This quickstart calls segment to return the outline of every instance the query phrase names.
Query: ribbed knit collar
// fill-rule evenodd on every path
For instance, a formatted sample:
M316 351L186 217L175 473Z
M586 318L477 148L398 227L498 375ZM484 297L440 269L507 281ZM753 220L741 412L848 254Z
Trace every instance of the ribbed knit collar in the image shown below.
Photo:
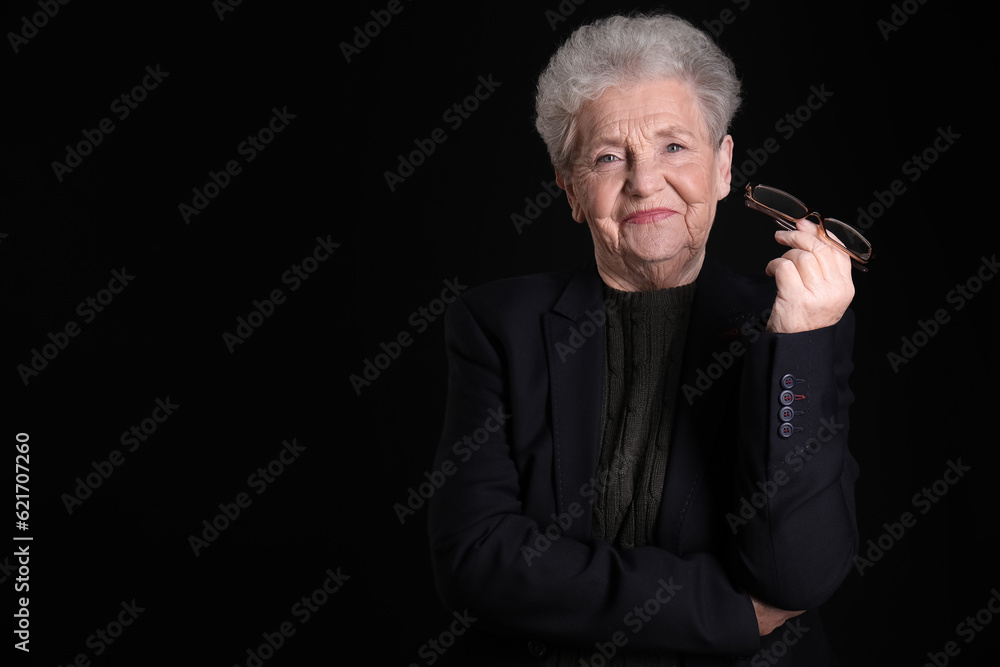
M616 312L634 317L658 317L686 311L690 306L694 298L696 283L690 283L685 285L646 291L625 291L616 289L604 284L605 304L609 313Z

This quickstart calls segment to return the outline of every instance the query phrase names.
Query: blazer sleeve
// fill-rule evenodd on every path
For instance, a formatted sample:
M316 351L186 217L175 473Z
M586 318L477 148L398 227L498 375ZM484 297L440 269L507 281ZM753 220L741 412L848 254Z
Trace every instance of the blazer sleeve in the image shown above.
M854 313L849 309L837 324L818 330L789 334L765 333L747 352L740 391L740 431L737 500L728 520L738 540L740 579L753 594L782 609L799 610L815 607L827 600L849 573L858 549L854 488L859 469L848 448L849 419L848 410L854 398L849 386L854 329Z
M482 629L589 648L621 631L633 649L750 656L761 646L755 615L746 591L730 575L722 561L711 553L694 553L680 557L656 546L619 550L600 540L573 539L552 528L573 516L533 517L526 515L521 484L525 471L513 450L535 445L514 439L543 441L548 434L522 434L518 429L519 414L511 406L509 362L519 346L538 345L527 335L513 343L510 332L500 335L472 312L487 309L483 304L469 305L469 292L450 306L445 318L449 385L443 432L435 466L448 475L429 501L429 536L433 569L440 597L454 610L467 609Z

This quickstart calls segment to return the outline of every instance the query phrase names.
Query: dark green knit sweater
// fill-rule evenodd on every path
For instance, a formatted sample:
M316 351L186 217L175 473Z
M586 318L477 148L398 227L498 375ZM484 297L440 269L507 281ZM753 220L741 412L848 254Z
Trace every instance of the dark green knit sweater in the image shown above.
M694 283L679 287L641 292L624 292L605 286L607 352L598 479L604 479L604 472L609 471L607 487L599 490L593 510L592 536L609 542L621 550L651 544L663 489L686 330L695 288ZM595 662L620 667L657 667L678 665L677 659L670 655L629 653L627 644L611 661L605 661L599 653ZM562 667L592 664L596 649L592 647L576 650L562 649L553 664ZM621 619L605 637L595 637L595 642L606 643L614 631L623 630L626 636L632 634Z

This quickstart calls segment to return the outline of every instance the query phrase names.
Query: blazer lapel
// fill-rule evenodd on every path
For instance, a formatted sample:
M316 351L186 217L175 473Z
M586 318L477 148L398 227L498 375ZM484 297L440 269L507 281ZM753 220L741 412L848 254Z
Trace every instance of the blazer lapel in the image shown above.
M566 512L573 502L579 503L586 508L579 520L572 523L568 532L572 537L585 538L589 536L591 519L590 499L580 492L589 484L592 491L598 458L605 377L605 358L606 338L602 283L595 264L591 263L573 276L551 312L544 315L544 321L550 385L550 416L553 432L554 454L554 482L558 512Z
M686 340L681 375L681 388L677 395L667 472L658 520L658 531L662 546L678 554L682 553L681 532L692 498L713 456L717 455L719 432L723 421L720 417L729 409L728 402L737 398L733 388L740 376L741 357L747 350L747 338L741 334L742 328L772 302L773 297L751 289L716 264L707 260L698 279Z

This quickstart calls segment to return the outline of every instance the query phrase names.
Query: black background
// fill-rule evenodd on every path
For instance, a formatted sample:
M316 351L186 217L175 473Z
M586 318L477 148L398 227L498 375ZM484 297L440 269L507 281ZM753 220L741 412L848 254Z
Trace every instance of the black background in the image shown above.
M578 265L592 252L588 231L572 222L562 196L519 231L512 221L553 177L532 122L534 80L559 42L584 20L639 6L549 1L513 8L497 3L409 3L347 60L343 48L388 4L380 1L331 10L316 3L243 2L220 18L212 3L67 3L15 52L7 36L0 50L4 96L0 231L4 371L3 432L12 488L15 433L30 434L30 529L19 535L30 535L30 657L10 648L19 664L69 665L81 652L95 664L239 664L285 621L297 630L265 664L427 664L419 648L448 628L451 617L436 598L430 579L423 507L401 525L394 508L430 471L443 408L445 365L440 318L419 332L409 316L439 296L447 279L470 286L506 276ZM955 631L959 622L982 609L998 585L995 472L998 282L987 282L960 310L946 296L999 250L991 201L995 185L991 128L976 116L992 96L992 46L985 10L942 1L857 4L715 1L667 6L699 26L713 28L744 82L745 103L733 126L737 168L771 136L781 148L745 174L791 191L826 214L852 221L897 179L906 187L867 230L879 256L870 274L856 276L857 345L851 448L863 471L857 488L861 540L876 539L907 510L918 516L915 524L863 575L853 572L824 610L835 644L849 664L921 664L951 640L961 648L954 664L982 664L1000 646L1000 621L988 625L968 644ZM766 219L745 209L736 190L720 207L709 251L740 271L758 272L779 252ZM243 169L188 225L177 208L234 158ZM232 354L222 337L276 288L287 298ZM253 502L196 557L188 541L243 491ZM60 182L51 166L108 116L116 127ZM169 74L126 119L115 118L110 104L157 66ZM119 439L167 397L180 407L133 453ZM972 469L923 515L910 500L958 460ZM117 448L125 461L69 514L63 498ZM251 164L237 152L241 142L267 125L276 107L295 116ZM413 341L360 393L349 380L403 331ZM950 318L908 362L894 369L887 358L941 308ZM247 480L293 439L306 449L258 496ZM26 385L19 370L71 320L81 331ZM313 252L319 236L341 245L293 292L281 275ZM440 127L448 138L392 189L384 175ZM134 599L144 611L100 656L89 639ZM122 267L134 278L92 322L85 323L76 306L99 293ZM304 624L292 606L322 585L328 569L350 577ZM914 180L903 165L947 129L960 137ZM442 115L475 91L480 75L500 84L456 129ZM809 99L812 85L833 93L790 137L775 126ZM19 32L40 6L20 0L4 6L0 29ZM5 598L17 599L15 541L0 554ZM462 639L437 664L458 662ZM14 618L6 614L4 634L13 645ZM894 10L900 26L883 34Z

